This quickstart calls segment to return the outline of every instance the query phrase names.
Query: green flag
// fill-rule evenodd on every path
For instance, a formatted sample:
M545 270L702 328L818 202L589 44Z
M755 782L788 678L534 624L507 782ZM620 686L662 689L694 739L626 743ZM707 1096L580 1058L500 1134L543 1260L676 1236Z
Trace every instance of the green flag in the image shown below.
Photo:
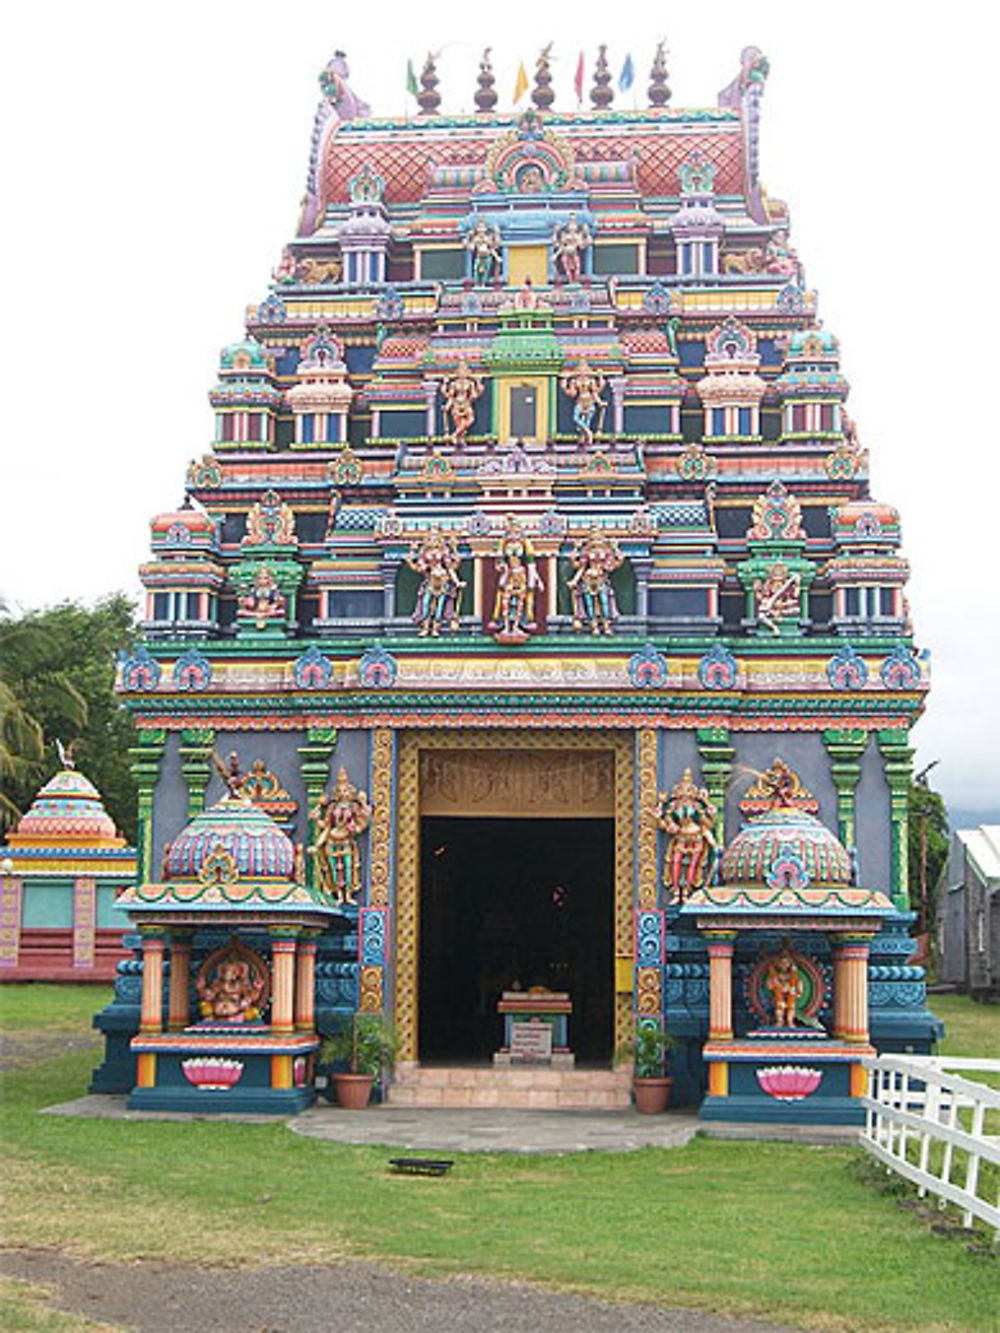
M409 59L407 63L406 82L406 91L411 95L416 97L418 92L418 85L412 59Z

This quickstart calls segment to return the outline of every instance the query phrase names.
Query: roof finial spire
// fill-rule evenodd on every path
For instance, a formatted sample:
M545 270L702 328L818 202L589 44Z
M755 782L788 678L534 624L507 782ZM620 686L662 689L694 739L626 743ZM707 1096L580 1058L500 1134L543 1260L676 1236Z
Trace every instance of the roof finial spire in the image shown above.
M498 99L495 89L495 81L491 59L491 48L486 48L483 52L480 62L479 71L477 78L477 89L474 95L474 100L478 113L487 114L494 110Z
M535 85L531 93L531 99L536 108L542 111L550 109L554 100L554 93L551 86L552 80L550 65L550 58L552 46L551 41L540 53L536 61L535 76Z
M417 95L417 101L422 115L433 115L438 113L441 101L441 97L437 90L439 82L436 72L436 54L429 51L420 78L421 91Z
M667 105L671 97L671 90L667 81L668 74L665 56L665 43L661 40L657 46L650 74L650 84L648 90L649 103L653 107L661 107Z
M612 75L608 65L606 52L607 48L605 44L600 44L597 59L595 66L593 84L590 94L591 103L597 109L602 110L608 108L614 100L614 94L612 86Z

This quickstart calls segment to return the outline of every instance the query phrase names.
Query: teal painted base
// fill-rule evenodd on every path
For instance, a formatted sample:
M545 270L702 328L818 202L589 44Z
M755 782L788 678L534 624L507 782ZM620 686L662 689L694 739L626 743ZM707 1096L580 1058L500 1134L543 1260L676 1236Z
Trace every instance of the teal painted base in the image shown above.
M255 1087L241 1090L238 1086L226 1091L199 1090L175 1085L150 1088L135 1088L128 1097L127 1106L129 1110L181 1112L191 1114L249 1114L294 1115L306 1109L316 1101L316 1093L313 1087L274 1089Z
M767 1096L753 1094L741 1096L706 1096L699 1111L699 1118L706 1121L722 1121L770 1124L832 1125L863 1125L865 1113L859 1102L849 1097L811 1098L794 1102L783 1102Z

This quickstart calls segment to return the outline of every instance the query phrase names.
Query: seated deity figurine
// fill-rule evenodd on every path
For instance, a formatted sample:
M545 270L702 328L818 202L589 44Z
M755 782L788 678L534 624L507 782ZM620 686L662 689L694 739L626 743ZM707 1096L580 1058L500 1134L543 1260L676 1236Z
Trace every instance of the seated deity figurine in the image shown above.
M495 565L498 579L493 615L488 627L499 638L523 639L537 628L535 617L535 597L544 587L537 569L533 544L523 532L516 518L509 514L505 531L498 545Z
M767 272L790 277L797 280L801 284L803 280L802 268L796 252L788 243L788 233L779 229L767 243L764 258L764 267Z
M587 445L594 443L595 417L600 409L600 420L608 403L600 395L606 381L602 373L591 368L585 358L575 371L562 377L562 388L574 401L573 420L579 431L580 442Z
M272 272L272 278L276 283L286 285L297 281L297 261L290 247L284 247L279 262Z
M445 410L452 417L453 429L450 439L455 444L461 444L475 418L474 404L484 391L482 380L472 373L465 359L460 358L454 374L443 382L443 389L445 400Z
M358 839L367 829L371 821L372 809L365 792L350 784L345 768L338 772L332 796L323 793L310 813L315 825L315 839L309 851L313 854L319 887L340 905L356 903L361 884L361 869Z
M581 630L587 624L592 635L611 636L613 623L617 616L617 608L611 578L613 571L621 566L624 560L615 541L607 537L595 525L586 538L577 541L569 559L576 570L567 582L572 601L574 629Z
M687 768L668 796L660 792L657 820L659 827L670 836L665 858L663 878L674 900L683 902L688 892L703 887L710 877L712 857L719 847L713 832L717 811L705 788L698 788L693 781L691 770Z
M497 272L501 261L500 238L498 230L480 218L465 239L465 247L472 253L472 266L473 280L476 286L488 286Z
M209 957L200 969L196 982L201 1017L218 1022L233 1023L251 1022L260 1018L268 983L266 967L257 956L238 948L232 947Z
M788 940L784 940L779 951L768 960L764 980L764 987L769 993L773 1005L775 1026L783 1028L795 1027L797 1006L804 992L801 974L792 954Z
M453 537L443 534L436 525L421 543L412 543L406 562L422 579L417 595L413 618L419 627L418 637L439 637L442 627L454 632L458 630L462 592L467 585L458 578L460 557Z
M583 253L591 244L591 234L587 225L578 223L575 213L570 213L567 224L556 231L554 240L556 261L567 281L571 283L578 283L581 277Z
M285 614L287 602L267 564L261 564L255 576L253 586L238 599L238 617L253 619L257 629L264 629L269 621L282 618Z
M756 579L753 590L756 600L756 611L758 619L776 635L780 633L779 625L781 621L798 615L800 608L801 581L798 573L790 572L782 561L778 560L771 566L766 578Z

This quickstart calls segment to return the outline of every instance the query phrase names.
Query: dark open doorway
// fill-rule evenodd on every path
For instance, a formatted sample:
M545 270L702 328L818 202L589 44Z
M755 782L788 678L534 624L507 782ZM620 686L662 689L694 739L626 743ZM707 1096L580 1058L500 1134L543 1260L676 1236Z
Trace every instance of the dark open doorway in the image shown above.
M421 822L420 993L419 1049L422 1060L487 1061L501 1044L502 1024L495 1007L501 991L518 982L524 990L536 984L570 992L574 1008L570 1026L570 1044L580 1062L609 1062L612 1042L612 981L614 821L610 819L547 819L424 817Z

